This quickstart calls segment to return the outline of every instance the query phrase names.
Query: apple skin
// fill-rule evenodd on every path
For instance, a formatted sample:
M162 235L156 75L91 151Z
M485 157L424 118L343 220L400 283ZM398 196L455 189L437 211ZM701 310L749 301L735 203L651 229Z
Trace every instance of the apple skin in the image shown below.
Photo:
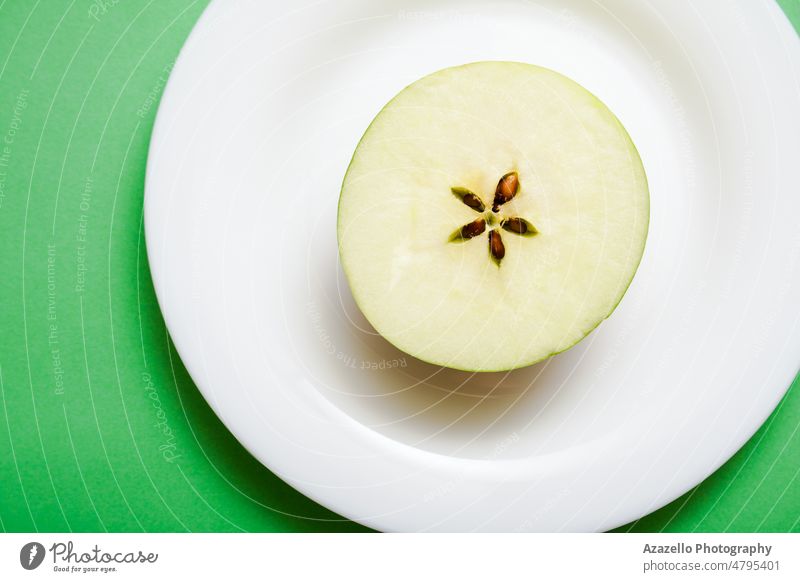
M384 106L365 131L358 143L343 180L337 211L337 236L339 243L339 257L355 301L368 320L383 337L407 354L427 363L473 373L480 372L503 372L530 366L570 349L586 337L613 313L629 289L643 257L649 226L649 193L647 181L637 148L622 124L600 99L573 81L569 81L580 88L584 95L591 100L592 106L606 115L610 123L615 124L626 142L627 150L641 169L638 176L643 197L638 201L643 204L638 245L634 250L635 260L631 262L629 276L604 313L598 314L590 326L586 327L569 342L560 345L555 349L510 362L506 361L495 365L485 361L476 366L458 359L438 357L425 350L416 349L413 343L397 341L372 320L370 308L364 305L364 299L354 281L352 265L346 258L342 243L348 223L347 217L343 216L343 201L347 198L346 190L356 163L358 153L385 112L391 109L402 96L421 81L448 71L486 66L530 67L561 77L557 72L534 65L509 61L494 61L470 63L435 72L406 87Z

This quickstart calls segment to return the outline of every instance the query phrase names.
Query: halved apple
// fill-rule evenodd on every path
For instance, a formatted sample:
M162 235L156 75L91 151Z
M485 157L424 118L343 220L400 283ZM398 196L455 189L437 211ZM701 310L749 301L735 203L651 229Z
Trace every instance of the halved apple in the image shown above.
M480 62L442 70L423 78L401 91L376 117L360 141L344 180L339 203L338 234L340 257L355 300L367 319L384 338L412 356L435 364L470 371L501 371L527 366L573 346L613 312L631 282L643 254L649 221L649 195L645 173L637 151L623 125L603 103L574 81L549 69L516 62Z

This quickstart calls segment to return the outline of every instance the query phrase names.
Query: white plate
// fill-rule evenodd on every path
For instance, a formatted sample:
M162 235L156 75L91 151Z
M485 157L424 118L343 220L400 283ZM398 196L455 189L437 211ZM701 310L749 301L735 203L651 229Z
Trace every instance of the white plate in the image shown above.
M224 423L255 456L293 486L340 514L381 530L606 530L663 506L705 478L734 453L768 416L797 372L800 356L797 299L800 295L800 192L796 175L800 151L800 50L796 35L773 1L644 2L640 0L503 2L483 0L261 2L214 1L192 33L174 69L158 115L147 172L146 233L152 274L169 330L192 377ZM649 241L638 275L616 313L577 347L542 364L509 374L466 374L414 362L374 334L355 306L337 262L335 219L340 182L358 139L379 108L404 86L434 69L492 58L530 62L565 73L598 95L622 120L640 150L651 184L652 214Z

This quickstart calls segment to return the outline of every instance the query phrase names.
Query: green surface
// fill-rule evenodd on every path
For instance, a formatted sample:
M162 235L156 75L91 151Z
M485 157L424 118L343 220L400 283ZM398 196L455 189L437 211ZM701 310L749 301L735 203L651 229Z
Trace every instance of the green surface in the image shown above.
M145 256L142 223L144 169L156 105L170 66L207 0L56 1L0 0L0 338L0 528L9 531L356 531L362 528L336 516L289 488L248 455L220 423L195 388L172 347L156 302ZM800 385L796 382L773 415L744 448L712 477L675 502L621 531L800 531L800 434ZM795 24L800 26L800 0L780 2Z

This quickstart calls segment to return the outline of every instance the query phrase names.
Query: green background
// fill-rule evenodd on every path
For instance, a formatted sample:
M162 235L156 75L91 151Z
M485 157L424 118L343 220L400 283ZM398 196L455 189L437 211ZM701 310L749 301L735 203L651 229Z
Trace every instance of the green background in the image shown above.
M157 104L169 68L208 0L0 0L0 471L0 529L11 531L357 531L364 529L337 516L295 492L253 459L221 424L200 395L174 351L158 308L146 260L142 224L143 188L147 152ZM800 531L800 383L797 379L775 412L749 442L715 474L680 499L619 531ZM800 25L800 0L780 1L796 28Z

